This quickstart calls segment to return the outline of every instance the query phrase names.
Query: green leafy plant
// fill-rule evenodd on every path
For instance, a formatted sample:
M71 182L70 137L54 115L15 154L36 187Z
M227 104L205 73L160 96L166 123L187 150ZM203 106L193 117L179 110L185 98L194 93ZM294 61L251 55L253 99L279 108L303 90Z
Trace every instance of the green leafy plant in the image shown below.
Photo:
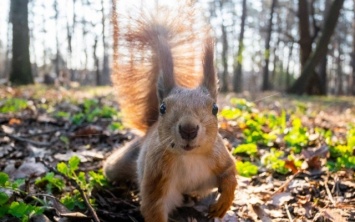
M238 109L230 107L224 107L221 111L219 115L221 116L227 120L234 120L241 116L242 115L242 111Z
M255 106L255 104L244 99L238 98L232 98L230 101L231 105L232 105L238 109L241 110L248 111L250 112Z
M79 191L76 189L69 193L66 193L60 200L60 202L64 205L70 210L72 210L76 208L76 207L82 210L86 209L86 206L82 197Z
M91 171L88 173L89 177L83 172L78 171L80 162L80 159L76 156L74 156L69 159L68 163L61 162L57 164L57 171L76 182L82 191L83 191L90 197L93 189L98 186L104 186L108 184L107 179L103 176L102 171L97 172ZM78 207L82 210L85 205L83 200L79 193L79 191L75 189L70 196L64 195L61 200L63 201L62 203L69 209L73 209L74 207ZM94 202L93 198L88 200L93 203Z
M349 147L351 146L345 145L339 145L341 144L334 146L330 146L330 151L331 157L338 158L336 157L351 156L353 152L353 148Z
M330 145L330 156L334 159L332 160L328 160L327 165L330 170L338 170L342 168L355 168L355 157L354 153L355 147L355 130L354 128L350 128L347 133L346 138L346 143L334 144Z
M257 146L256 144L242 144L238 146L233 150L233 154L242 154L240 153L246 154L250 156L254 156L256 155L258 151Z
M54 116L58 118L60 118L69 119L70 117L70 113L69 112L59 111L57 112L56 112Z
M65 186L64 180L63 179L58 177L59 176L55 176L54 172L48 172L45 176L36 180L35 183L38 186L45 186L47 192L52 193L56 191L60 191L59 192L63 190Z
M114 117L118 115L118 114L117 110L111 107L104 105L105 106L100 106L99 101L95 99L86 99L82 104L82 111L74 114L70 117L71 122L75 125L79 125L86 121L89 122L93 122L97 120L99 118L109 118L113 119Z
M351 128L351 130L350 128L347 134L347 145L350 149L352 149L350 148L355 149L355 128Z
M97 186L102 187L107 186L108 184L108 182L106 178L103 173L102 169L97 172L91 171L89 171L89 176L90 185L93 187Z
M76 114L71 117L71 121L74 125L78 125L82 124L85 120L86 117L85 117L84 113L78 113Z
M275 171L279 173L284 174L288 173L289 171L285 166L285 162L282 158L284 157L284 152L276 149L277 148L271 148L270 152L265 154L261 159L261 163L269 169Z
M79 170L80 160L77 156L72 156L68 162L62 162L57 164L57 171L64 176L62 177L52 172L47 173L42 177L35 180L35 185L44 189L49 193L56 193L62 196L60 199L63 204L70 210L77 208L82 210L86 208L86 204L80 191L84 192L92 206L95 204L95 200L90 197L93 189L108 185L108 183L101 170L97 172L91 171L86 173ZM44 207L38 206L21 201L21 196L27 196L29 195L25 192L18 188L23 185L25 181L22 179L20 180L10 181L9 177L6 173L0 172L0 218L6 215L8 216L17 218L21 221L28 222L32 215L42 214L44 211ZM65 180L69 180L67 179L75 181L76 185L81 188L70 190L65 190ZM44 204L42 201L35 197L31 197L37 203ZM16 195L16 198L13 197L14 193L18 193L21 195Z
M11 200L6 190L12 192L25 193L19 189L19 185L20 187L24 182L24 180L16 180L12 182L9 179L9 177L6 173L0 172L0 218L6 215L10 215L17 218L21 221L26 222L30 219L32 215L38 215L43 213L43 208L41 207L35 206L31 204L28 204L22 201L20 202Z
M291 149L296 153L300 153L302 148L308 144L308 138L307 129L301 125L303 124L299 118L294 118L292 122L292 127L287 133L284 137L284 140Z
M18 112L28 107L28 105L27 100L23 99L15 98L8 98L0 107L0 113L11 113Z
M112 122L108 127L109 130L113 131L117 130L121 130L125 128L124 127L122 123L120 122Z
M250 162L248 161L243 162L241 161L237 161L236 164L236 168L239 175L246 177L251 177L257 174L258 172L258 167Z

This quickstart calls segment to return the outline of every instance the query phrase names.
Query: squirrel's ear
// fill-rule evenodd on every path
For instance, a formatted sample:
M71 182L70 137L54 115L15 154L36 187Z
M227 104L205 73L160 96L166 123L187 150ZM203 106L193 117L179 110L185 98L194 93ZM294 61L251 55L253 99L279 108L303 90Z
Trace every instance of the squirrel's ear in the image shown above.
M162 38L159 38L159 43L157 47L157 53L159 61L159 65L158 70L159 68L158 87L158 95L160 100L161 100L167 96L168 96L171 91L176 85L174 75L174 64L171 49L167 40Z
M204 52L203 63L203 76L202 87L206 88L211 96L212 98L216 99L217 95L217 76L215 71L214 62L214 42L212 38L208 38L205 42Z
M160 104L162 102L164 98L168 96L173 88L175 87L175 84L174 75L172 71L170 74L163 73L162 70L158 78L157 85L157 93Z

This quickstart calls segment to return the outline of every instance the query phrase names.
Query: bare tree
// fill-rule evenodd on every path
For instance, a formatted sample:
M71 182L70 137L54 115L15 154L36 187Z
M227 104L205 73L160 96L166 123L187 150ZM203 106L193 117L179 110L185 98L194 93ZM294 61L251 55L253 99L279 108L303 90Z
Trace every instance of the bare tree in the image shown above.
M234 92L241 92L242 90L242 65L243 59L244 41L245 21L246 20L247 12L247 2L248 1L244 0L242 2L242 12L241 19L240 32L238 42L239 43L237 55L235 59L236 66L235 64L234 66L233 87Z
M7 33L6 37L7 41L6 49L5 60L4 77L7 79L9 76L11 64L10 60L11 46L11 40L10 42L11 36L11 11L10 9L9 14L7 28Z
M43 64L42 71L47 72L47 43L46 34L47 36L46 22L47 20L45 14L46 16L46 5L44 1L41 6L42 12L42 24L41 33L43 36L42 40L43 54L43 59L42 57ZM44 73L48 75L50 74L46 73Z
M12 31L13 35L12 40L12 63L10 75L10 82L15 85L21 85L30 84L34 83L31 70L30 56L29 52L30 40L28 22L28 0L11 0L11 13Z
M270 89L269 76L269 69L270 49L270 44L272 32L273 22L273 18L274 12L277 2L277 0L272 0L272 4L271 5L269 19L268 23L267 34L265 42L265 58L263 70L263 77L262 90L265 91Z
M337 69L336 73L337 77L337 95L342 95L344 94L343 81L342 58L341 58L343 54L342 49L342 40L340 36L337 36L336 43L337 51L338 51L336 59L336 65Z
M355 0L353 2L353 16L352 33L353 36L352 41L352 52L351 56L352 58L351 62L352 68L352 81L351 90L352 95L355 95Z
M108 85L110 82L110 76L109 63L109 59L107 49L106 32L105 34L106 28L106 18L104 2L105 1L101 0L101 6L102 6L101 10L102 20L101 18L102 28L102 36L103 54L102 74L99 78L97 84L100 85Z
M299 42L300 48L300 57L301 67L303 68L312 51L312 37L310 31L310 12L308 0L298 0L298 10L299 28L300 38Z
M72 41L76 27L76 0L72 0L73 9L72 20L72 24L70 27L69 22L69 17L67 14L67 22L66 20L67 26L67 33L68 51L68 56L67 60L68 64L68 68L70 68L70 78L71 80L75 80L75 74L72 61L72 56L73 50L72 45Z
M300 76L288 91L289 93L300 94L306 93L307 87L314 76L314 70L315 68L322 58L322 56L326 53L328 44L336 26L344 0L334 0L331 5L329 12L325 19L325 24L328 24L324 28L320 37L317 43L314 51L306 62L303 68Z
M60 76L60 56L59 38L59 30L58 32L59 24L59 13L58 4L58 0L54 0L53 4L53 8L55 12L54 19L55 19L56 33L56 48L55 65L54 63L56 76L58 79Z
M117 62L118 64L118 47L119 31L117 13L116 9L117 7L117 0L112 0L111 5L111 21L113 28L113 69L114 71L118 69Z
M284 88L288 89L290 86L291 81L290 70L290 62L292 58L293 50L294 46L294 42L292 41L288 44L290 45L289 48L289 53L287 58L286 73L286 87Z
M37 57L37 52L36 47L34 43L36 39L35 26L34 18L35 14L34 7L35 9L35 1L31 0L29 0L28 8L29 8L28 12L29 22L28 20L29 25L30 45L30 50L32 61L33 61L31 66L32 74L34 77L38 76L39 72L38 74Z
M222 19L221 27L222 37L221 35L222 41L222 54L221 52L222 60L222 64L223 68L221 78L221 91L223 92L227 92L228 90L228 41L226 28L223 18ZM223 10L223 6L224 0L219 0L219 4L221 12Z
M97 49L98 41L98 37L96 36L94 41L93 50L93 56L95 69L96 79L96 83L99 83L100 81L100 72L99 59L97 55Z
M282 85L281 84L276 82L276 81L282 79L280 78L276 78L278 77L277 74L282 72L283 67L281 66L283 65L280 61L282 50L278 49L280 48L281 40L282 29L280 13L277 13L277 10L276 13L276 24L279 24L277 25L276 34L276 40L275 44L273 48L273 68L271 76L269 79L270 79L270 83L269 89L271 89L280 88L278 87Z
M319 87L319 94L322 95L326 95L328 90L328 86L327 88L328 83L327 70L328 58L327 58L329 49L328 51L328 48L327 50L320 62L317 68L316 73L319 77L318 83L316 83ZM324 18L328 16L329 10L331 4L331 0L326 0L325 3L325 9L323 13L323 16ZM325 24L323 20L322 26L322 30L326 24ZM313 21L315 20L313 15Z

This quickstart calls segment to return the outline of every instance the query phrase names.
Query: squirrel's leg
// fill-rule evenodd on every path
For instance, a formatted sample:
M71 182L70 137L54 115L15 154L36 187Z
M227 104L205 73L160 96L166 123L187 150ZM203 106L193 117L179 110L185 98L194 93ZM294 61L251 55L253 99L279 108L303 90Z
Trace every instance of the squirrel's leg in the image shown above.
M230 206L231 206L234 199L234 194L237 184L236 178L235 175L235 169L234 165L232 165L221 175L219 176L218 181L218 187L220 194L220 196L216 203L210 206L209 212L209 216L211 217L215 217L222 218L228 210Z
M176 189L176 181L173 181L174 177L171 177L171 173L169 161L164 161L164 167L161 167L160 161L150 161L145 162L144 166L143 177L140 184L140 188L141 206L140 210L146 222L167 222L169 214L175 207L180 205L183 201L183 197L181 193ZM161 160L165 158L163 157L154 156Z
M161 205L163 204L152 203L148 203L146 200L141 202L141 206L140 210L144 218L144 221L147 222L167 222L168 220L168 216L164 211L164 206Z
M142 197L141 206L141 212L146 222L167 222L169 213L177 206L182 202L182 195L173 187L175 186L170 186L168 178L162 178L155 180L151 178L151 181L145 180L143 181L148 183L142 184L141 189L141 199Z

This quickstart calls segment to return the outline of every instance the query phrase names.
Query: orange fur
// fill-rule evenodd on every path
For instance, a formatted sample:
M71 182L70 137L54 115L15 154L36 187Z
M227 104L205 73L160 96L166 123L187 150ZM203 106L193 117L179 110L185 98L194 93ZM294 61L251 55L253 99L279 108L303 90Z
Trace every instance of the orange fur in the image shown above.
M189 13L183 11L176 17L171 18L168 14L160 10L158 15L144 17L134 21L136 25L130 28L125 35L124 46L129 46L128 52L133 53L135 57L122 61L119 69L115 71L113 78L118 94L118 99L123 113L125 124L145 132L144 136L126 147L119 150L108 158L104 165L104 171L108 179L120 182L126 179L137 181L140 189L141 205L141 211L145 221L164 222L168 221L169 214L177 207L182 205L184 195L204 197L217 187L221 195L215 204L210 207L209 216L214 217L222 217L231 205L234 198L234 192L237 185L235 176L236 172L233 158L224 145L222 139L218 133L218 124L216 115L217 79L213 62L214 58L213 41L208 37L203 41L197 37L202 35L189 34L195 32L184 19ZM201 44L201 53L191 48L198 40ZM200 68L195 68L196 60L200 61ZM159 103L162 111L159 115ZM205 37L208 33L203 30Z
M184 6L176 9L173 16L169 8L159 7L156 12L144 13L137 18L126 18L119 22L130 24L120 28L121 35L119 51L119 62L115 61L115 67L111 78L116 89L120 106L124 121L126 126L136 129L144 133L150 126L156 122L158 116L158 112L157 108L159 104L156 94L157 90L156 86L159 69L159 62L163 63L166 58L162 57L158 58L156 53L151 47L152 41L155 41L157 31L152 31L152 27L168 27L166 35L166 39L172 52L175 74L174 78L179 85L184 87L191 88L198 86L202 76L202 72L200 64L202 56L201 39L208 34L208 29L204 28L200 28L197 32L193 27L197 24L194 8Z

